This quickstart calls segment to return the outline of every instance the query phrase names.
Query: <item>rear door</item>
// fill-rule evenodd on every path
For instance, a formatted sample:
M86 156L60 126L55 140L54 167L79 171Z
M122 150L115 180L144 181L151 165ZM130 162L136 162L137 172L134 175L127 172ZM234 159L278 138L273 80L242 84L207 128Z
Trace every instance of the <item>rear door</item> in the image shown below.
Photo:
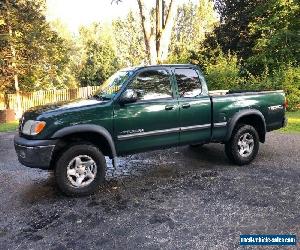
M187 144L201 142L205 142L210 141L211 135L211 101L206 89L206 85L203 77L200 72L193 68L174 68L174 75L176 79L177 87L177 91L179 107L180 133L180 144Z
M167 68L159 67L145 69L136 75L132 81L128 84L127 89L134 89L138 94L138 102L127 104L123 106L116 103L114 106L114 133L118 154L142 151L150 149L173 145L178 145L179 141L179 130L178 126L179 118L179 110L177 101L174 97L174 89L171 79L171 75Z

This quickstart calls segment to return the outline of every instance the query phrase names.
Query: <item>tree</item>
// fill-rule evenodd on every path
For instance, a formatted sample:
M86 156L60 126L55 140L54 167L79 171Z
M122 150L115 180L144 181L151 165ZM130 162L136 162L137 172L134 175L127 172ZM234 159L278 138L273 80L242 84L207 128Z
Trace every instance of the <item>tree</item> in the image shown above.
M142 28L144 37L144 41L149 62L153 64L161 63L167 59L168 55L170 42L171 40L172 28L175 23L175 19L177 11L177 0L169 0L167 5L165 0L156 0L155 9L147 4L146 5L144 0L137 0ZM122 0L112 0L117 3L122 2Z
M199 53L203 46L203 43L206 38L206 36L212 32L218 23L218 18L214 9L214 4L212 0L200 0L198 4L194 4L193 2L189 2L188 4L184 4L178 7L178 11L176 23L173 28L170 49L169 62L177 62L183 63L190 62L190 58L192 53Z
M4 77L1 78L1 90L10 92L15 91L28 91L51 88L59 88L68 86L69 82L69 77L65 72L69 62L70 50L66 41L55 32L50 26L45 17L45 4L44 0L22 0L18 1L10 0L5 0L1 6L0 28L1 38L0 44L1 54L1 72Z
M249 29L249 23L253 20L254 16L253 14L258 6L264 2L264 0L215 0L215 6L220 16L220 24L214 31L217 44L221 46L222 50L226 53L231 52L237 53L240 60L248 58L252 54L252 50L256 37L250 34Z
M287 97L289 104L289 110L296 110L300 102L300 14L300 8L299 1L295 0L270 0L259 6L254 13L254 17L252 21L249 25L250 35L257 37L252 48L252 55L246 61L244 66L250 76L258 78L257 85L264 89L283 89Z
M283 67L289 66L300 67L300 7L299 2L292 0L270 0L257 7L252 21L249 26L250 35L257 38L252 49L252 55L247 61L247 69L254 74L261 74L267 70L271 73L275 70L277 70Z
M98 23L95 23L88 27L82 27L80 30L80 42L82 43L83 51L82 66L79 74L79 78L81 86L95 85L99 85L103 83L107 78L119 68L118 59L116 55L116 46L112 32L111 27L103 26Z
M62 40L64 48L67 48L66 53L67 60L65 66L61 72L60 76L62 88L63 87L75 88L79 85L78 76L78 72L80 71L81 59L83 54L83 50L80 44L79 38L70 32L66 25L67 24L62 23L59 19L57 19L50 22L51 29L55 31L59 36ZM58 87L58 85L55 86Z
M125 67L142 64L146 62L147 57L143 38L144 39L142 30L140 24L139 16L132 12L130 12L124 20L120 18L114 21L113 20L113 25L112 29L116 35L114 36L116 43L116 48L120 67Z
M21 116L21 104L19 83L19 79L17 69L17 61L15 45L14 45L13 41L14 35L13 37L13 32L11 20L11 8L10 4L8 0L6 0L5 3L1 3L1 25L2 27L1 32L2 30L6 31L0 34L4 37L6 36L7 44L6 44L8 48L3 49L3 51L6 55L7 56L2 58L1 59L1 63L4 67L6 66L10 67L9 66L6 60L6 57L10 57L11 59L11 75L13 75L14 81L14 85L16 93L17 99L17 109L16 116L19 117ZM9 71L10 70L4 69L4 73L6 73L5 75L9 74L8 70ZM5 27L3 30L3 26L6 26L6 30ZM6 10L5 12L4 14L4 9Z

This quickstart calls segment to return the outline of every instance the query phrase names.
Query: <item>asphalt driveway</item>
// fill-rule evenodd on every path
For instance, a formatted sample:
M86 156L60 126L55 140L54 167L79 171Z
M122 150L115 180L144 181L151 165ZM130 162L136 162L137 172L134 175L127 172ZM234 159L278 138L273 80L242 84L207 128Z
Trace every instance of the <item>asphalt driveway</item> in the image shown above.
M230 249L239 248L239 234L296 234L300 238L300 134L285 134L275 132L268 134L266 144L261 144L260 153L253 164L243 167L232 166L225 157L222 145L217 144L207 145L201 148L184 147L135 155L120 159L120 167L113 173L109 164L107 181L95 195L83 198L67 198L60 194L56 188L53 176L47 172L25 168L18 163L13 147L13 133L0 134L0 249L180 249Z

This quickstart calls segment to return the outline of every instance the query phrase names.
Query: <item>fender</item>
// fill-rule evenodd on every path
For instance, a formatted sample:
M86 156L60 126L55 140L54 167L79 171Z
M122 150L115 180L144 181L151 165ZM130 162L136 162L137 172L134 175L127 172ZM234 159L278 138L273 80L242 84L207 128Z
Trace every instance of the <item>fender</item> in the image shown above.
M263 115L260 111L253 109L245 109L247 110L242 110L234 114L234 115L229 122L227 132L225 139L225 141L229 141L230 139L235 126L240 119L246 116L250 115L254 115L259 116L263 123L263 133L265 136L266 132L266 124L265 119ZM264 142L264 139L263 140Z
M107 141L110 147L112 155L113 166L115 167L116 165L116 161L117 155L115 145L111 135L108 130L101 126L90 124L82 124L80 125L76 125L68 127L63 128L55 132L51 137L51 139L58 139L62 137L76 133L89 132L94 132L99 134L103 136Z

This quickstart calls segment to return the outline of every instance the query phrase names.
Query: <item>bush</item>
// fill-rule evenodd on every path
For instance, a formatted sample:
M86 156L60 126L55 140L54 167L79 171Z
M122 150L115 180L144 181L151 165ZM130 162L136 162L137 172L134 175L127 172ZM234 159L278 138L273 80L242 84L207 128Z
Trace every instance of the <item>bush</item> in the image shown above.
M288 102L289 103L288 110L293 111L299 109L300 101L300 67L290 67L286 69L286 70L282 72L282 78L278 80L282 82L282 86L286 94Z
M289 66L287 67L283 67L280 69L271 73L269 73L267 68L260 76L254 76L248 73L247 80L248 84L244 84L241 89L265 90L284 90L289 104L288 109L290 111L294 111L298 109L300 102L300 67L293 67Z
M225 89L235 89L239 88L242 79L240 78L239 73L239 68L237 64L237 57L234 55L229 55L225 56L221 53L214 61L214 63L211 63L207 64L205 69L204 69L209 87L210 90Z
M245 77L240 76L240 72L239 68L236 63L236 60L234 56L230 56L226 58L220 58L217 64L212 64L207 66L206 70L206 78L209 85L210 90L220 89L243 90L284 90L286 97L288 101L288 111L295 111L299 109L300 101L300 67L290 67L283 68L277 71L270 73L266 70L262 75L256 76L249 74Z

